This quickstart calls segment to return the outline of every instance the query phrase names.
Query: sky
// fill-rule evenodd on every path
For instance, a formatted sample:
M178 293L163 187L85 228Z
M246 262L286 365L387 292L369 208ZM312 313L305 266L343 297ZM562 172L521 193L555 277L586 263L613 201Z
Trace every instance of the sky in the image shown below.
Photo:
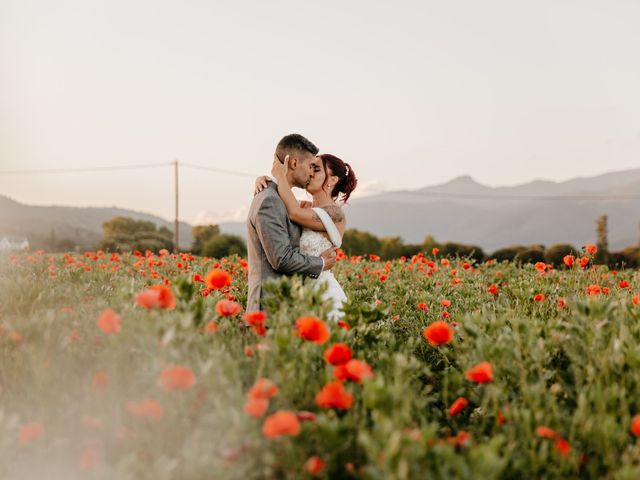
M521 184L536 179L560 180L640 167L640 2L633 0L447 0L233 1L93 0L4 0L0 3L0 193L27 204L124 207L172 218L174 207L172 160L252 174L268 174L275 145L284 134L303 133L324 152L330 152L349 162L359 178L358 195L439 184L464 174L490 186ZM253 178L180 168L180 218L196 224L244 218L253 192ZM20 176L1 172L15 170L160 164L165 166L122 171Z

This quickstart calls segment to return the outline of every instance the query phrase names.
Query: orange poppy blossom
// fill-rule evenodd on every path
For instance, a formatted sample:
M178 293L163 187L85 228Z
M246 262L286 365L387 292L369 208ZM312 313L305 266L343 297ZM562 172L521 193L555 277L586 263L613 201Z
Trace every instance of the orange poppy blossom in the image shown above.
M589 264L590 260L588 257L581 257L578 261L580 267L584 268Z
M335 343L324 352L324 358L326 362L334 366L343 365L349 361L352 357L352 352L350 348L346 344L340 343Z
M232 283L232 277L230 273L224 270L220 269L213 269L206 274L205 278L205 282L208 288L212 290L220 290L231 285Z
M33 422L23 425L18 433L18 443L21 445L27 445L37 440L41 439L44 435L44 428L42 424L38 422Z
M248 392L248 397L253 398L257 398L270 399L278 394L279 390L277 385L269 379L265 378L259 378L254 384Z
M586 292L589 296L593 296L600 295L602 292L602 288L598 285L596 285L592 284L587 287Z
M262 428L262 433L265 438L273 439L283 436L297 436L300 431L300 422L295 413L285 410L280 410L266 418Z
M97 325L104 334L108 335L121 332L121 324L122 318L114 310L110 309L105 309L102 313L98 318Z
M539 293L535 295L534 294L533 301L536 302L543 302L545 299L546 298L544 294L540 293Z
M453 329L447 322L443 321L437 321L425 327L423 331L423 335L426 340L433 346L437 346L451 342L453 338Z
M458 397L453 403L450 407L449 409L449 413L451 416L455 416L466 408L468 404L468 400L463 397Z
M546 426L542 425L536 428L536 434L538 437L550 439L554 439L557 435L557 433L552 429Z
M253 417L258 418L262 417L266 412L269 406L269 400L265 398L251 398L250 396L247 400L243 408L244 412L248 415Z
M447 308L451 306L451 301L446 299L442 299L441 302L440 301L442 307Z
M300 317L296 320L295 329L296 335L308 341L321 345L327 342L330 337L330 333L326 323L317 317L309 316Z
M371 378L374 376L373 371L370 365L363 361L355 359L352 359L343 365L336 366L334 370L334 379L341 381L349 380L358 383L362 383L363 380Z
M203 330L205 334L209 335L213 335L218 331L219 327L219 326L214 320L210 321L204 326Z
M244 314L243 318L247 324L251 326L255 333L261 336L265 336L266 330L264 324L268 314L264 311L255 311L253 312L248 312Z
M477 364L466 372L465 377L469 380L473 382L481 384L488 383L493 381L493 372L492 365L488 362L485 361Z
M156 420L160 420L164 415L164 411L161 405L156 401L152 399L147 399L137 403L132 401L127 402L126 407L128 412L136 416L143 418L148 418Z
M636 295L638 294L632 296L632 301L633 305L639 305L640 303L640 295Z
M226 299L222 299L217 302L215 309L219 316L228 317L237 315L241 312L242 308L240 304L234 301L231 301Z
M563 257L563 261L565 265L569 267L573 267L575 259L576 258L572 255L568 254Z
M182 366L172 366L174 367L169 367L162 371L158 379L158 385L164 389L169 391L178 390L186 390L192 387L196 382L196 378L193 372L190 368Z
M487 290L488 292L489 293L493 295L498 295L499 292L498 287L496 284L493 284L489 286Z
M598 249L596 245L594 244L588 244L585 246L585 250L588 254L593 255L594 255L597 253Z
M156 284L158 285L153 285L139 293L136 298L136 304L144 308L149 309L159 308L160 309L174 309L176 306L176 300L174 295L170 288L162 284Z
M633 417L631 421L630 428L631 432L637 437L639 437L640 435L640 414L638 414Z
M316 396L315 401L316 405L321 408L328 408L347 409L351 408L354 399L352 395L345 390L343 383L339 382L330 382L325 384L321 390Z
M326 467L326 463L318 456L312 456L305 462L304 467L304 471L311 475L317 475L323 471Z

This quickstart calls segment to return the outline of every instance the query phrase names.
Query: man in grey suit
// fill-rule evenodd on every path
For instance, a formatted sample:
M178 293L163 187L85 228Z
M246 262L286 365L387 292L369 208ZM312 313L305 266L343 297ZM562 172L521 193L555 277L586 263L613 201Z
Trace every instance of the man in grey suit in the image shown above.
M271 180L266 188L254 196L247 219L248 281L249 289L247 303L247 311L254 311L262 309L262 299L264 295L262 285L265 281L285 275L301 274L316 279L321 271L331 269L336 261L336 248L331 248L323 252L320 257L304 255L298 251L302 227L290 221L286 208L278 193L276 184ZM282 161L288 154L289 160L288 180L291 185L304 189L313 177L318 148L301 134L291 134L284 137L276 146L276 156Z

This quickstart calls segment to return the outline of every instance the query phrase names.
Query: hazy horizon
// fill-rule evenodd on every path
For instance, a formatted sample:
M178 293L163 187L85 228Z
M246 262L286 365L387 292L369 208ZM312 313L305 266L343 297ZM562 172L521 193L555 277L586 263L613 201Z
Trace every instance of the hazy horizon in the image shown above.
M358 0L317 4L283 1L193 2L177 5L167 1L68 1L61 5L39 0L7 0L0 7L0 170L63 168L181 162L252 173L267 173L275 144L285 134L298 131L312 140L324 152L332 152L351 164L361 183L356 196L370 192L420 188L467 175L488 186L516 185L539 179L559 181L640 167L640 62L636 61L640 40L640 3L624 0L613 2L558 0L528 2L456 0L448 3L415 0L393 3ZM173 215L173 169L169 166L145 170L55 175L0 175L0 193L27 205L116 206L153 213L169 220ZM181 168L181 220L241 218L251 200L252 179Z

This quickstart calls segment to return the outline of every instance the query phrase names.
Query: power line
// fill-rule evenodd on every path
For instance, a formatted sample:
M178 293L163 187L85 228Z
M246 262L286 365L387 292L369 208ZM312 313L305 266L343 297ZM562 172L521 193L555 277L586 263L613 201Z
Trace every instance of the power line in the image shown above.
M49 174L72 173L90 172L99 171L126 170L171 166L174 162L169 162L165 163L161 163L143 164L131 165L113 166L93 167L65 168L57 169L42 169L20 170L0 170L0 175L22 174L26 175L35 174Z
M216 173L232 175L247 177L254 178L254 179L259 176L258 174L221 169L187 163L180 162L180 165L185 167L202 170L215 172Z
M425 196L435 198L450 198L483 200L550 201L564 200L569 201L599 201L622 200L635 200L640 199L640 195L636 194L592 195L585 194L581 195L514 195L492 194L477 194L442 192L412 191L389 191L381 194ZM174 161L172 162L126 165L115 165L109 166L51 169L15 170L0 170L0 175L10 175L14 174L27 175L77 173L141 169L158 167L179 166L226 175L232 175L255 179L259 174L232 170L222 169L201 165Z

